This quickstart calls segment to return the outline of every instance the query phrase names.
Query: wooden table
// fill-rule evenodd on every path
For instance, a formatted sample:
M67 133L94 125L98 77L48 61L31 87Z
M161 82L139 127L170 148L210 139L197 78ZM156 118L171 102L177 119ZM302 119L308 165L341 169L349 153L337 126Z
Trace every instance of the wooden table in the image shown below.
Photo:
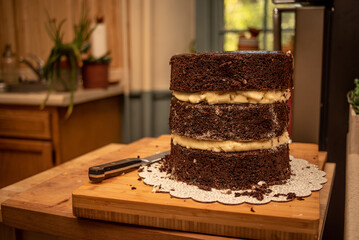
M39 239L46 236L46 239L84 239L203 239L231 239L231 238L175 231L100 221L84 219L79 219L73 216L72 211L71 193L80 186L88 181L87 176L88 167L98 163L101 159L100 157L120 149L126 152L126 145L116 144L111 144L104 147L34 176L0 190L1 215L0 220L0 239ZM324 164L326 160L326 152L319 152L319 165L323 167L327 174L328 181L320 192L320 212L321 218L319 230L319 240L324 225L335 169L335 164L331 163ZM164 135L157 139L149 138L145 138L130 144L132 151L136 149L140 150L143 146L151 144L156 145L165 138L169 140L169 136ZM318 146L311 144L294 144L299 149L313 148Z

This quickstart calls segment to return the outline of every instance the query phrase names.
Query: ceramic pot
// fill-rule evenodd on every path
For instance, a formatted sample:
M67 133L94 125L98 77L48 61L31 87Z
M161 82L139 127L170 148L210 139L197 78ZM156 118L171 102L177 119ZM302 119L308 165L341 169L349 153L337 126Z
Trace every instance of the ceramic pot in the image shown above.
M84 64L82 68L82 73L83 87L86 88L104 88L108 87L109 82L108 81L108 77L109 63L88 63L84 62Z

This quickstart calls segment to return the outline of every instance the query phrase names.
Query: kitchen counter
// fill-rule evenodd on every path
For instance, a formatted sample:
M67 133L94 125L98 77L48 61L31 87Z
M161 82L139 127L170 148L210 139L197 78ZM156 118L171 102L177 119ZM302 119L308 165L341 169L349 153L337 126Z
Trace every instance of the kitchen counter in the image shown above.
M10 239L16 239L16 236L20 236L24 239L40 239L46 237L50 239L59 239L53 236L68 239L172 239L210 239L215 240L232 238L160 229L124 224L77 218L72 215L72 200L71 195L73 191L88 181L87 175L88 167L102 163L107 156L116 151L125 151L131 147L131 152L135 155L146 146L151 146L155 149L163 150L169 147L170 138L167 134L156 139L145 138L128 145L118 144L111 144L89 153L63 164L0 190L1 215L0 220L0 236L6 236ZM324 169L327 174L328 181L320 192L320 220L318 232L320 240L324 226L333 180L335 168L335 163L326 163L326 152L319 152L319 167ZM303 144L295 143L290 146L300 151L311 148L313 144Z
M123 86L120 81L119 84L111 86L107 88L87 89L79 88L74 94L74 104L78 104L95 100L101 99L118 95L123 93ZM6 92L0 93L0 104L23 105L41 105L46 97L47 91L43 92L38 92L20 93ZM70 92L57 92L53 91L50 95L46 105L49 106L59 106L64 107L69 105L70 101Z
M105 89L78 89L74 95L74 108L70 117L66 118L67 107L70 102L70 93L58 92L53 92L50 96L45 108L41 110L40 106L46 96L46 92L30 93L0 93L0 188L16 182L93 150L108 144L121 142L121 124L122 84L111 86ZM18 168L19 164L23 167Z

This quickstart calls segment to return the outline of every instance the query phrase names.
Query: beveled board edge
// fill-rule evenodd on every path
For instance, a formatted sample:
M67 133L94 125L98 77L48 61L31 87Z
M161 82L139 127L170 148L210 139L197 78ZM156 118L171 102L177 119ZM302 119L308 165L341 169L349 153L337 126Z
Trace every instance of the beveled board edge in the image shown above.
M214 211L203 209L191 209L175 206L166 206L133 201L119 200L85 196L79 194L75 191L72 196L73 202L73 214L78 217L116 222L176 230L218 235L236 237L270 239L274 236L284 239L317 239L319 224L319 219L312 220L287 218L239 213L228 214L228 212ZM96 210L93 206L96 206Z

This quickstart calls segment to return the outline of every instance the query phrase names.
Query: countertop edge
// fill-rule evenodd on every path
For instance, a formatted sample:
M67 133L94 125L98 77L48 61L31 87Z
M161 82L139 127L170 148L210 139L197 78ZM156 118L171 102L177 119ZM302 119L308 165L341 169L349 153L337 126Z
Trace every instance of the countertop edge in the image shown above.
M114 96L119 95L123 93L123 86L120 81L120 83L113 86L109 86L108 88L84 89L81 88L75 92L74 97L74 104L78 104L95 100ZM19 105L41 105L46 97L47 92L34 92L32 93L0 93L0 104ZM45 106L56 106L65 107L70 104L70 92L52 92Z

